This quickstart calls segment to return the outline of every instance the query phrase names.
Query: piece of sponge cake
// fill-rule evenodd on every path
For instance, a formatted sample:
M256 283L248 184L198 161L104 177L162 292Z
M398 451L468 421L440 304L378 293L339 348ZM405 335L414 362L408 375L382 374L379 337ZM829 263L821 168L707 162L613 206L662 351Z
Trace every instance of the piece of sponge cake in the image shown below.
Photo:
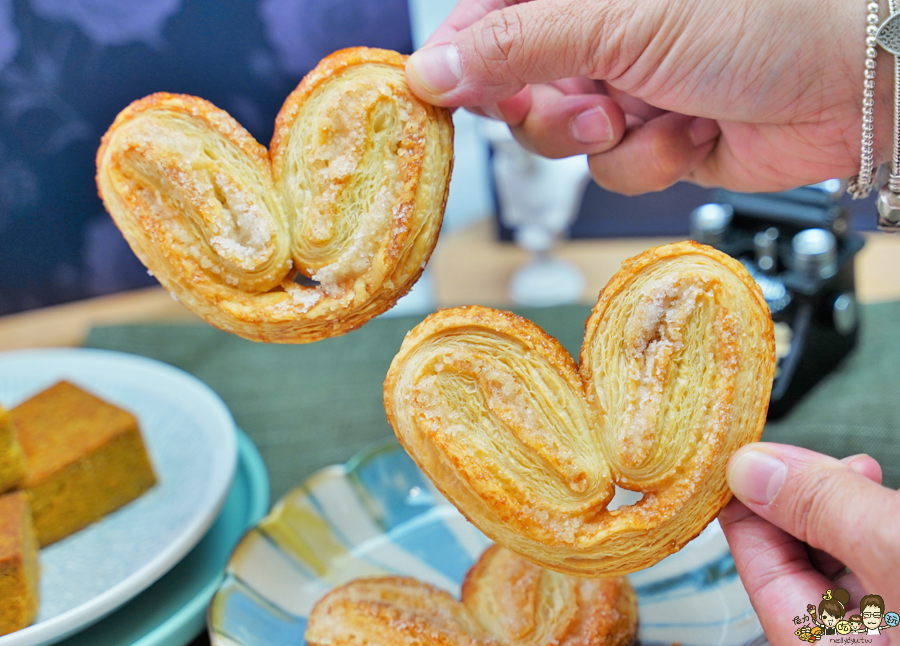
M31 493L33 517L39 543L43 547L72 534L136 498L153 486L156 480L136 419L132 414L104 401L69 382L62 381L17 406L10 412L27 462L27 475L21 485Z
M23 491L14 491L0 496L0 635L4 635L30 625L36 617L38 608L38 548L27 493Z
M10 489L21 482L25 476L26 470L26 463L24 455L18 441L9 415L6 409L0 403L0 493Z

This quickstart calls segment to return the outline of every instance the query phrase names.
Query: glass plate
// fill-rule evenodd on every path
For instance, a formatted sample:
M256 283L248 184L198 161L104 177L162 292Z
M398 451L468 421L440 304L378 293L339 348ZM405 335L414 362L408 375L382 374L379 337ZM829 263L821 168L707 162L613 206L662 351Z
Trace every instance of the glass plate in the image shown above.
M286 495L260 523L243 538L230 559L225 579L213 599L209 617L210 639L215 646L275 646L304 643L305 621L313 605L330 589L358 577L394 574L414 577L445 589L458 598L463 575L491 542L442 497L394 439L359 454L345 465L325 468ZM641 645L678 643L688 646L735 646L765 642L762 630L738 575L719 523L715 522L679 552L650 568L629 577L639 596Z
M237 461L236 431L233 418L221 399L207 386L189 374L161 362L124 353L75 348L0 352L0 402L10 408L63 378L136 415L159 482L139 498L84 529L40 551L40 608L35 624L0 638L0 646L34 646L51 644L87 627L126 603L163 576L199 542L214 521L230 489Z

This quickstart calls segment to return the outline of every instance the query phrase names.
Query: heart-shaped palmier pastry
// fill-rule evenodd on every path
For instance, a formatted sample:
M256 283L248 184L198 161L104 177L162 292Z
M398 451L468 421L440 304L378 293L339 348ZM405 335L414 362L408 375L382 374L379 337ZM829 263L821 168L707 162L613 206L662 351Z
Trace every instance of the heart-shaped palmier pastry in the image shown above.
M306 637L309 646L419 645L470 646L579 646L584 645L627 646L633 643L637 634L638 612L636 595L626 578L584 579L545 570L496 545L488 549L465 576L460 603L444 591L411 578L392 577L355 580L334 590L320 600L309 616Z
M586 324L579 367L557 341L532 323L510 313L479 307L463 307L434 313L408 334L387 375L384 393L388 418L408 453L452 503L491 539L540 565L563 572L591 576L620 574L644 569L677 550L703 530L732 496L724 476L727 458L741 445L759 439L765 421L774 369L774 344L771 318L759 287L739 262L711 248L688 242L655 248L627 261L602 292ZM617 486L645 493L639 502L614 510L607 509Z
M252 340L301 343L345 333L391 307L418 279L438 237L452 168L452 124L448 110L427 105L413 96L404 79L405 56L386 50L357 48L339 51L323 60L293 91L279 112L269 152L228 114L198 97L158 93L135 102L119 114L104 137L97 155L97 182L105 205L138 257L169 291L209 323ZM293 279L301 274L317 284L300 284Z

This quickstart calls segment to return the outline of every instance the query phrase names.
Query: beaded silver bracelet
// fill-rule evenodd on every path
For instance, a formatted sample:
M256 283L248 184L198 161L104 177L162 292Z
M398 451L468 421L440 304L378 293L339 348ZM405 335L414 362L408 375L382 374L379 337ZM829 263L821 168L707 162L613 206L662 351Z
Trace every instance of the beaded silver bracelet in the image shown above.
M862 199L868 197L874 182L874 162L873 139L874 115L874 93L877 49L876 49L880 8L877 0L867 0L866 31L866 54L864 74L864 86L862 114L861 158L859 174L849 179L847 190L854 199Z
M873 145L875 70L878 45L894 56L894 99L892 155L887 183L882 180L877 201L878 228L887 231L900 231L900 0L889 0L889 17L879 26L879 4L877 0L867 0L866 31L866 57L865 61L860 173L849 180L848 191L854 198L866 198L876 182Z

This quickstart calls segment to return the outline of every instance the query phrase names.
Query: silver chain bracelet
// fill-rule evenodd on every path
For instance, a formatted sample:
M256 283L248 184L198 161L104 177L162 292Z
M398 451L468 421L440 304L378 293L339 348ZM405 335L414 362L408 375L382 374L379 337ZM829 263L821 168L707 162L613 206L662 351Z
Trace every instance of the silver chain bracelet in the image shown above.
M879 229L887 231L900 231L900 0L890 0L890 15L877 31L876 40L879 45L894 56L894 100L892 153L889 179L887 185L882 187L879 193L877 205Z
M867 0L866 31L866 50L861 147L860 174L850 179L847 190L855 199L867 197L875 182L874 154L873 143L875 87L876 45L880 46L894 56L894 98L892 154L888 179L879 190L877 205L879 229L887 231L900 231L900 0L889 0L889 17L879 26L879 4L877 0Z
M879 20L879 4L877 0L867 1L866 30L866 54L864 74L864 85L862 115L861 160L859 174L850 179L847 190L855 200L868 197L874 182L874 160L873 139L874 117L874 92L877 49L876 49Z

